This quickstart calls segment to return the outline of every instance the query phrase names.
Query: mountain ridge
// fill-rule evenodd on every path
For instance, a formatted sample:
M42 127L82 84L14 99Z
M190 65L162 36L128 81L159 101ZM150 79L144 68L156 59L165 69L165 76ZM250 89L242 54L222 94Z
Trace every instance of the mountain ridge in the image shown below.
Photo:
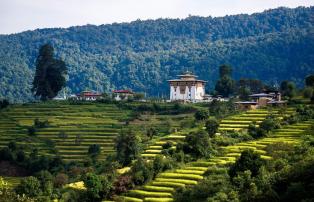
M217 77L218 66L223 63L227 63L233 66L235 78L246 77L250 76L256 78L262 79L267 82L279 82L284 79L290 79L301 85L305 75L313 72L313 31L313 25L314 7L299 7L294 9L280 8L250 15L244 14L214 18L193 16L185 19L165 19L138 21L127 23L95 26L95 25L78 26L67 28L61 28L43 29L10 35L0 35L0 84L4 86L0 91L0 97L6 97L14 101L26 101L31 100L30 85L34 70L34 66L39 46L49 41L54 47L57 56L63 58L69 67L69 92L78 92L87 88L89 89L109 91L116 88L131 88L136 91L141 91L153 96L160 95L167 95L168 87L166 80L187 69L193 71L203 79L208 80L208 90L212 88ZM280 76L273 76L279 72Z

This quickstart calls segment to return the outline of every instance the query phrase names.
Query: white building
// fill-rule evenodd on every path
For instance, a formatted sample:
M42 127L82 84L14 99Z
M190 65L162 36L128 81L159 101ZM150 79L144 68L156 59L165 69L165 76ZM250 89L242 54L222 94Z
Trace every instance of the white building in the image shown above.
M89 91L82 91L82 92L76 95L77 99L77 100L88 101L95 101L101 98L102 96L102 94L97 92Z
M123 100L127 100L129 97L133 97L134 95L134 93L130 90L115 90L111 93L113 93L113 98L117 101Z
M179 79L168 80L168 81L170 85L170 101L186 101L197 102L202 101L204 100L205 92L205 85L206 81L200 80L196 80L197 76L193 75L192 73L188 71L181 75L178 75Z

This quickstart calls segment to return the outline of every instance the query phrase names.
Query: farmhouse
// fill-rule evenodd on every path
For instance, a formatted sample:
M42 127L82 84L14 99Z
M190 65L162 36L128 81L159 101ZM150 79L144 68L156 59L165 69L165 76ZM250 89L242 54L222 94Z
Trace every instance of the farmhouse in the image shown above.
M117 101L123 100L127 100L129 97L133 97L134 95L134 93L130 90L114 90L113 92L112 90L113 96L113 98Z
M265 91L267 92L249 95L250 99L249 101L245 101L235 102L236 105L241 109L247 109L245 110L251 109L255 109L259 107L264 107L269 105L274 106L281 106L286 104L286 101L281 100L281 94L277 91Z
M100 93L95 92L91 91L82 91L82 92L76 95L77 100L92 101L94 101L101 98L102 96L102 94Z
M194 102L204 101L205 91L205 87L206 81L202 80L196 80L197 76L188 71L187 71L181 75L178 75L179 79L168 80L168 81L170 85L170 101L182 101L187 102L185 101Z

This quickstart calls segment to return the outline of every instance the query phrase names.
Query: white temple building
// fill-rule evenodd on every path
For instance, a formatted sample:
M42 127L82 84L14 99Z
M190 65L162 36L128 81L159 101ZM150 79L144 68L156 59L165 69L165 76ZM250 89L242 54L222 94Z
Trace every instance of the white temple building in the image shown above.
M179 79L168 80L168 81L170 85L170 101L182 101L187 102L185 101L194 102L199 102L204 100L205 92L205 87L206 81L202 80L196 80L197 76L192 74L192 73L188 71L181 75L178 75Z

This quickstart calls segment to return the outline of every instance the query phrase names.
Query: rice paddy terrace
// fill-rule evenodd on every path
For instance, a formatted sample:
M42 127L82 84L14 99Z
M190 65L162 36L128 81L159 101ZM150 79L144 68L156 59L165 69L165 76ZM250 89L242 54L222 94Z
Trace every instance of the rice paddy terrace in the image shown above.
M240 114L234 115L222 120L219 126L219 130L220 132L224 131L228 132L229 131L235 131L244 130L248 128L249 124L254 122L257 126L268 116L272 114L273 115L281 119L285 116L289 115L295 112L293 108L288 108L283 115L278 109L273 109L269 110L265 109L250 110ZM186 132L177 132L164 137L160 138L153 143L148 146L141 155L143 157L148 159L152 159L161 153L163 149L163 145L170 141L172 144L174 148L178 141L185 139Z
M278 109L271 109L269 110L265 109L261 109L251 110L241 114L234 115L222 120L219 126L219 130L222 131L237 131L241 130L246 129L248 128L249 124L254 123L258 126L266 117L272 114L273 115L281 119L284 116L294 113L294 109L292 108L288 108L284 111L282 111Z
M119 120L128 116L129 111L119 109L116 105L108 104L82 104L78 105L55 103L41 104L36 104L14 105L0 112L0 147L7 146L10 141L15 141L18 145L22 145L30 150L34 148L38 148L40 154L51 155L59 154L65 161L79 161L84 159L87 155L88 147L92 144L100 144L102 153L99 157L104 157L105 155L114 151L114 141L121 127ZM48 120L48 127L37 129L34 136L28 135L28 127L32 126L36 118L41 121Z
M236 158L240 156L242 151L247 149L251 149L260 154L263 159L269 159L273 158L267 153L267 146L276 143L282 143L282 142L295 145L299 144L301 140L300 136L302 135L305 130L314 125L314 120L313 120L291 125L287 125L275 131L268 137L259 139L254 141L244 142L220 148L222 155L205 160L201 160L189 163L180 168L174 170L161 173L151 182L145 185L129 191L123 197L124 201L137 202L149 201L154 202L162 202L173 201L173 194L178 187L186 187L195 185L204 178L204 173L211 170L214 166L213 172L227 169L227 166L235 162ZM161 144L161 142L156 142L157 144ZM153 149L158 147L149 147ZM252 112L248 112L249 115Z

